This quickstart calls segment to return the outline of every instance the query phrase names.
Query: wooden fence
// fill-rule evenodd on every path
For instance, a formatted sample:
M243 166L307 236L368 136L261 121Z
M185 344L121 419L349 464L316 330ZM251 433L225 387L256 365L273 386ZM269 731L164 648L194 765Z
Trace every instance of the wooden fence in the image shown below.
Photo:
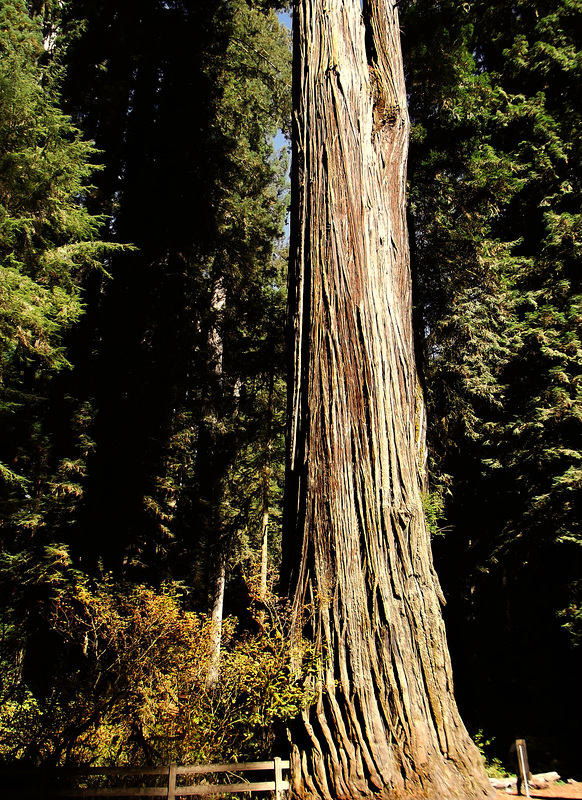
M282 800L282 793L289 788L289 781L283 778L283 771L289 769L289 761L278 758L269 761L210 765L182 766L173 763L166 767L106 768L57 768L50 771L39 769L1 770L0 779L11 778L10 794L5 794L0 782L0 797L17 800L21 798L45 798L68 797L72 798L99 797L119 798L124 797L162 797L171 800L181 797L196 795L216 795L245 792L274 792L277 800ZM149 782L150 786L108 786L92 787L87 785L92 777L104 777L109 778L141 778L140 782ZM225 783L192 783L193 776L210 775L225 772L232 778L237 778L239 782ZM257 771L273 773L273 780L253 782L242 780L238 773ZM63 782L76 784L76 788L62 788ZM160 785L151 785L152 781ZM77 784L85 784L81 788Z

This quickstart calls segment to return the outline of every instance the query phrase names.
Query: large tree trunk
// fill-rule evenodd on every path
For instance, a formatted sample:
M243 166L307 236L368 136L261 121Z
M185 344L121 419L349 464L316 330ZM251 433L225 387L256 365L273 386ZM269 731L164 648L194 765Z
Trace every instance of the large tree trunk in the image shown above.
M408 126L396 6L382 0L346 0L297 0L295 10L295 121L293 251L290 298L295 336L293 393L291 399L286 511L286 560L290 565L295 636L305 632L314 640L321 664L313 681L316 701L291 728L293 793L328 798L382 797L481 798L492 795L478 755L460 720L453 697L451 672L440 608L438 581L434 572L421 501L424 436L422 398L414 363L408 246L405 222L405 180Z

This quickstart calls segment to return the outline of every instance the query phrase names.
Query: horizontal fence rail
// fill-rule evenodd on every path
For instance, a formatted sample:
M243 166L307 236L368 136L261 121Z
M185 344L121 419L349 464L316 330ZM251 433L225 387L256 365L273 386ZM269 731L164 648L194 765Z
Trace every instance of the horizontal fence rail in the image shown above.
M40 768L5 770L0 770L0 778L8 777L12 779L12 795L4 795L0 784L0 795L13 798L49 798L64 797L77 798L163 797L169 800L196 795L204 796L246 792L274 792L277 800L282 800L282 793L289 789L289 781L283 778L283 771L289 769L289 761L278 758L259 762L201 765L178 765L173 763L165 767L102 767L56 768L50 771L44 771ZM145 782L157 778L160 785L138 786L114 786L59 788L58 783L74 781L87 784L92 777L119 778L140 778ZM194 776L219 774L226 773L231 777L237 778L238 782L209 783L205 780L199 783L191 782ZM273 780L261 780L256 782L244 781L238 773L257 771L273 773Z

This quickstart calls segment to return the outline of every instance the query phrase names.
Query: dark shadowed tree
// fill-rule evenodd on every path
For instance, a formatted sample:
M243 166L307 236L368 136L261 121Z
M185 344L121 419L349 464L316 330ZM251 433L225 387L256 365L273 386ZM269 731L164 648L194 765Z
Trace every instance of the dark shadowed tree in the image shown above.
M85 449L75 431L67 442L44 424L51 405L48 396L58 375L70 372L71 364L64 346L67 333L83 315L82 281L89 275L103 274L103 264L114 252L126 249L100 240L104 217L89 213L84 202L95 167L90 164L96 150L72 123L61 108L62 63L44 34L41 20L28 14L25 3L5 2L0 9L0 541L4 556L25 544L34 547L46 544L49 517L61 536L77 493L76 479L83 472ZM66 399L70 428L82 427L83 410Z
M440 590L433 566L421 498L424 481L424 406L414 361L410 275L405 215L405 183L408 125L396 8L385 0L303 0L295 5L295 55L294 207L290 293L294 337L293 376L290 407L286 516L289 577L296 635L306 630L314 641L319 663L312 676L314 702L291 730L293 790L297 795L341 798L371 795L462 798L486 797L491 792L476 751L457 713L440 606Z
M414 229L418 311L424 342L432 479L446 488L444 525L450 532L434 541L435 562L448 603L445 616L457 679L457 698L466 724L497 736L491 754L504 758L517 724L530 745L530 762L571 774L579 769L570 709L578 702L582 653L570 646L580 635L581 518L580 514L582 373L580 252L581 198L580 112L582 5L569 2L438 2L414 0L401 15L412 128L409 168L409 210ZM544 694L545 704L535 708L531 698ZM543 630L544 649L537 644Z
M205 609L212 605L215 566L234 584L241 561L259 557L264 521L280 495L273 455L282 436L285 291L274 241L282 235L286 204L286 156L272 147L277 130L287 126L290 76L289 38L268 2L152 0L135 3L73 1L35 4L42 15L33 21L18 2L1 5L0 62L0 508L0 596L24 641L11 649L33 691L51 692L67 654L52 664L55 638L36 595L49 596L42 576L45 545L93 578L106 572L130 581L182 580L190 587L189 602ZM102 224L115 244L107 247L97 238ZM277 543L277 514L272 513L272 540ZM98 172L89 164L95 157L104 163ZM106 271L93 269L106 256ZM27 592L14 591L22 581Z
M160 578L186 578L204 607L213 594L212 566L221 560L246 524L254 481L233 488L243 446L261 425L256 397L268 384L274 361L261 351L273 354L279 345L262 343L273 333L274 284L280 283L272 259L274 239L282 233L285 209L284 162L274 151L271 140L285 115L283 97L289 82L289 42L268 2L166 2L147 0L136 5L77 0L68 7L73 20L86 19L82 34L72 45L66 89L70 111L106 155L106 167L97 177L95 203L110 214L114 236L139 248L112 261L108 278L87 288L88 313L71 355L78 367L75 391L92 397L96 408L95 439L74 551L88 571L101 561L109 569Z

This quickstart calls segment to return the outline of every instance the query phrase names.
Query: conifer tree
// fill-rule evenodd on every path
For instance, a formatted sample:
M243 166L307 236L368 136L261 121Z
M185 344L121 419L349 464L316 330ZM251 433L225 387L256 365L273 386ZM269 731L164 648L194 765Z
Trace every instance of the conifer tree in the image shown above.
M424 339L434 477L446 491L446 523L452 531L436 543L437 561L449 600L453 650L461 667L461 699L477 695L473 687L463 691L473 675L487 695L509 710L507 719L490 721L510 734L517 713L530 733L541 742L549 725L530 716L528 696L518 682L557 692L553 708L563 707L560 691L577 691L566 678L580 670L559 625L565 622L574 633L579 615L574 593L581 554L577 515L579 447L579 288L574 265L579 261L580 191L579 115L574 97L580 88L580 8L578 3L425 3L419 0L403 11L413 123L410 179L419 293L418 325ZM480 645L493 639L503 648L506 671L493 668L491 650ZM540 658L531 647L542 629L551 645L552 658ZM487 701L476 711L474 702L470 713L482 726L488 717ZM553 677L554 663L560 663L561 679ZM559 748L563 755L569 746L563 740Z
M91 163L95 150L61 109L59 92L62 70L56 55L47 51L41 19L30 17L23 3L6 2L0 10L0 286L0 391L2 506L5 532L13 526L42 524L41 506L59 487L63 488L75 470L76 453L70 451L67 460L48 467L50 444L42 419L47 410L46 394L56 373L71 367L65 347L65 334L79 320L83 309L81 286L83 276L95 268L101 269L104 258L116 248L98 239L104 218L90 214L84 204L89 178L95 170ZM61 471L60 480L53 470Z
M99 408L95 455L91 465L84 523L89 534L77 552L92 565L102 556L110 567L184 577L204 597L209 591L208 565L215 562L214 544L221 529L227 539L245 528L252 487L237 478L239 452L247 447L245 431L260 429L260 403L253 409L254 384L269 382L265 369L280 366L259 354L281 349L264 342L272 306L267 287L281 283L272 262L273 240L281 232L284 209L284 164L272 150L272 137L285 114L283 101L288 85L288 42L268 3L163 3L151 0L137 8L111 3L73 3L70 13L88 20L72 56L77 67L66 85L70 108L107 155L106 168L97 178L97 207L111 210L114 235L137 244L139 252L115 259L108 279L93 287L77 360L84 363L82 390ZM105 507L100 499L105 485L110 502ZM222 367L217 371L216 356L219 339ZM234 497L244 485L250 495ZM224 301L215 302L219 289Z
M30 466L39 490L21 503L27 484L13 505L25 550L6 554L2 598L11 598L3 619L13 633L0 659L11 659L18 690L60 708L59 675L68 687L78 652L71 656L52 624L48 608L63 592L113 571L102 583L112 602L125 591L116 580L183 581L189 588L189 601L205 611L211 606L214 563L258 559L268 517L272 524L281 493L281 470L274 461L281 451L283 406L284 258L281 237L286 203L286 154L273 151L273 136L288 124L289 42L268 2L145 2L140 5L82 1L65 4L38 3L38 53L43 63L53 63L63 40L76 30L63 57L65 106L86 136L95 141L104 164L87 193L77 180L72 206L91 230L107 215L109 236L118 242L133 241L135 249L110 249L105 273L78 269L71 279L72 306L83 298L85 315L69 314L70 330L54 331L54 356L75 367L46 380L39 369L27 385L42 390L47 400L26 416L15 414L21 431L28 425L34 431L37 461ZM86 160L96 155L63 114L70 138ZM66 253L83 265L96 257L103 245ZM39 215L49 213L42 200Z
M30 15L22 2L5 2L0 8L0 598L3 636L0 651L2 678L2 700L19 701L27 664L35 664L39 687L50 692L50 665L55 653L47 646L46 625L41 621L43 605L55 590L46 568L45 554L52 553L58 562L67 556L59 543L66 539L80 499L87 456L92 446L89 431L92 414L90 404L54 392L57 382L73 368L66 338L82 317L84 306L82 284L88 275L103 272L103 265L119 247L99 240L104 217L90 213L85 205L96 152L63 110L60 89L63 76L62 51L49 35L43 18Z

